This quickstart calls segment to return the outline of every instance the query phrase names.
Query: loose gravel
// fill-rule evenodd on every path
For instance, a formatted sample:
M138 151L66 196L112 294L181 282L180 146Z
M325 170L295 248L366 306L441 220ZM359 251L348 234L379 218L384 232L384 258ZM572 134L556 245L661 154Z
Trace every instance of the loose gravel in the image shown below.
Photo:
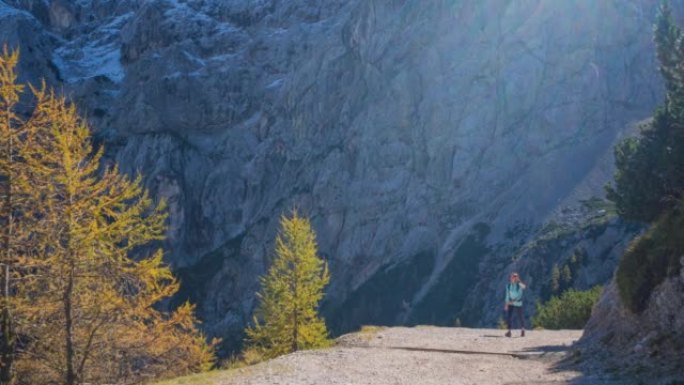
M574 370L560 368L558 364L572 344L581 337L581 331L529 331L523 339L517 331L512 338L506 338L503 331L487 329L416 327L412 328L386 328L347 335L339 338L337 346L329 349L298 352L251 367L228 371L214 378L211 385L409 385L483 385L554 384L590 385L617 384L609 380L585 375Z

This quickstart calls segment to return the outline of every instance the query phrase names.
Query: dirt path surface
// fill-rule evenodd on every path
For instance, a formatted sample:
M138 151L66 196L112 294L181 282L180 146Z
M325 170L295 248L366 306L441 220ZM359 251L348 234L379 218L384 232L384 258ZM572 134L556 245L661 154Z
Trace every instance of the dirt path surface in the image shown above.
M251 367L228 371L207 381L207 385L322 385L326 384L337 385L367 384L378 385L416 385L447 384L451 385L516 384L571 384L576 385L615 384L610 381L594 377L589 377L571 370L558 370L556 365L570 345L581 336L581 331L528 331L526 337L520 338L517 331L512 338L505 338L501 330L481 329L417 327L380 329L347 335L340 338L336 347L324 350L299 352Z

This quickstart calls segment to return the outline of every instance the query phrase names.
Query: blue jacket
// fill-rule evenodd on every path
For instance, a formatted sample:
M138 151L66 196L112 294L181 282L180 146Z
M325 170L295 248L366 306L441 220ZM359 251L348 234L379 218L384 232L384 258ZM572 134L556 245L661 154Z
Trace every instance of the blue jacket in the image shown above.
M519 307L523 305L522 298L523 300L523 292L526 287L524 284L520 283L513 284L509 283L506 287L506 296L505 303L510 305Z

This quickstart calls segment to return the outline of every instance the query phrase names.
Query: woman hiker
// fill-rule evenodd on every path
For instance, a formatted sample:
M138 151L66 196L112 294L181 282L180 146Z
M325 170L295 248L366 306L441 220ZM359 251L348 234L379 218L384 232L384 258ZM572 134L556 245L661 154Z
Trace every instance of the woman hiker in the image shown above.
M521 329L521 337L525 336L524 316L523 309L523 293L527 286L520 280L518 273L513 272L510 276L510 281L506 288L506 294L504 310L506 311L508 331L505 335L507 337L511 337L512 324L514 312L519 321Z

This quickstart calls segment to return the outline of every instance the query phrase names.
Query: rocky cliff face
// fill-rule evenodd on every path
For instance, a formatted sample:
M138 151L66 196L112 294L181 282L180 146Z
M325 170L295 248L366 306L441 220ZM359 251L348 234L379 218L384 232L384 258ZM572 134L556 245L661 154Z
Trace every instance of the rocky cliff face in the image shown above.
M621 373L632 378L640 378L646 383L676 384L684 380L682 369L684 362L684 257L681 258L682 270L680 276L670 278L656 288L651 295L647 308L639 315L628 310L621 302L616 285L612 282L595 308L579 344L584 358L584 365L593 366L600 362L600 369Z
M567 221L561 210L602 192L602 185L610 178L612 145L634 122L648 117L662 93L653 56L651 31L656 5L652 0L571 1L443 0L231 0L73 0L0 0L0 39L23 48L23 75L31 80L42 76L71 95L96 127L98 140L107 143L110 156L129 172L141 171L153 193L170 200L171 214L166 257L183 279L182 297L195 301L207 332L236 342L253 309L258 276L267 268L279 216L296 206L313 220L323 257L328 259L333 277L323 309L335 333L367 323L451 323L458 317L470 324L492 324L499 315L500 290L507 270L517 267L540 295L553 263L563 263L578 247L592 257L575 285L584 286L605 282L624 243L636 231L612 221L594 238L584 239L584 225L546 250L534 241L552 224Z

